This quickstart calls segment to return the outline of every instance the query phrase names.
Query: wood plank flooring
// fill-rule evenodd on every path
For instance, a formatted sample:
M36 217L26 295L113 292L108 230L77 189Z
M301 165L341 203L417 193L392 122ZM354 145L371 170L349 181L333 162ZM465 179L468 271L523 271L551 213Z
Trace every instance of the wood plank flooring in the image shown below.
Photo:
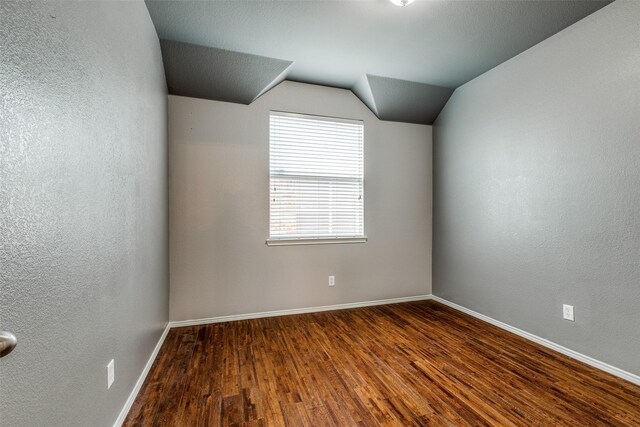
M169 334L125 422L125 426L433 426L529 426L533 425L574 426L640 426L640 387L605 373L433 301L426 301L355 309L250 320L172 329Z

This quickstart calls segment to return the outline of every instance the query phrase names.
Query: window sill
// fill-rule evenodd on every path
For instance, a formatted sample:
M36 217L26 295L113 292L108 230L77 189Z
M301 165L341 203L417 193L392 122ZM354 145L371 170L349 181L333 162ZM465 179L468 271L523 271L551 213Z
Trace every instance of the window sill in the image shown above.
M289 239L266 239L266 246L277 246L300 245L309 245L332 244L367 243L368 237L364 236L362 237L352 237L330 238L311 238Z

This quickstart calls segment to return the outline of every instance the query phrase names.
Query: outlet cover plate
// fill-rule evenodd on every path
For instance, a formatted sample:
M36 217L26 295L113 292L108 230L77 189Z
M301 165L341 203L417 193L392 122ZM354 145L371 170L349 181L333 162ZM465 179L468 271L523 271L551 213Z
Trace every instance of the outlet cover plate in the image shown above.
M113 359L108 363L107 368L107 389L111 389L110 388L113 383L115 379L115 370L114 361Z
M565 304L563 304L563 319L571 321L575 321L574 316L574 306Z

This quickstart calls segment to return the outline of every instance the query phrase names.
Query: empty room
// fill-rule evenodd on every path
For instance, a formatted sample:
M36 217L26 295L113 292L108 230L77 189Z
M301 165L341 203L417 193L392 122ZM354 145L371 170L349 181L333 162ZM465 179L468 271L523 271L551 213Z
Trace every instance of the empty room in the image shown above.
M640 0L248 0L0 1L0 427L247 426L640 426Z

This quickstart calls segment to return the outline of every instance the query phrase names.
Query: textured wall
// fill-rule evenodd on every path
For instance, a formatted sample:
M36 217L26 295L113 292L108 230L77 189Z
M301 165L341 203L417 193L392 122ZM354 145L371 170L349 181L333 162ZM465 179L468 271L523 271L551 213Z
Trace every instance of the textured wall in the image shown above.
M122 2L0 2L0 192L0 328L15 332L19 341L16 351L0 360L0 426L112 426L168 320L166 90L158 40L143 2ZM107 392L105 366L115 357L116 381Z
M640 309L640 102L640 3L619 0L455 91L434 127L434 294L633 373L640 374ZM562 303L575 305L575 323L562 320Z
M171 319L178 320L353 302L427 294L431 293L431 126L380 122L352 92L286 81L248 106L173 96L169 97L171 290ZM365 232L369 238L368 243L266 247L269 219L268 157L270 109L361 119L365 121ZM336 287L327 287L327 275L336 275Z

